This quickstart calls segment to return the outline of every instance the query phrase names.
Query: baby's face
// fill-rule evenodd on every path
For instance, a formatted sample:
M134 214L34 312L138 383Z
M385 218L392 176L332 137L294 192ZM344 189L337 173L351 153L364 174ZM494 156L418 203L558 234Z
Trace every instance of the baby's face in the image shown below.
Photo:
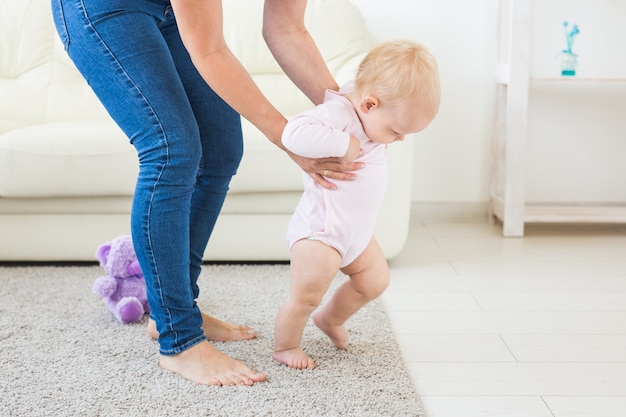
M362 106L359 115L365 132L372 141L383 144L388 144L403 140L407 134L416 133L421 131L427 127L434 118L434 112L426 107L417 100L408 100L397 103L386 104L378 102L376 106Z

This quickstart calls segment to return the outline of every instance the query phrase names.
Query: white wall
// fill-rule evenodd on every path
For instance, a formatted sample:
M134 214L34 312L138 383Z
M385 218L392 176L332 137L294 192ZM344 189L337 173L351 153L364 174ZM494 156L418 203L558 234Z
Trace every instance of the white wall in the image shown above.
M409 38L425 44L438 59L442 88L442 100L439 114L430 126L418 136L415 145L415 162L412 200L422 202L479 202L487 200L489 188L490 158L490 144L495 88L493 74L496 46L497 0L352 0L361 10L371 31L378 41L396 38Z
M495 85L494 70L496 60L498 0L351 0L359 7L376 39L410 38L426 44L438 58L442 83L442 101L440 113L431 126L417 137L415 149L415 168L412 195L413 202L487 202L489 197ZM585 84L562 92L562 86L534 86L532 92L529 125L528 173L527 196L530 201L626 201L626 83ZM565 42L561 22L567 20L578 23L581 29L573 49L580 54L579 76L601 76L626 77L626 68L623 42L626 37L626 3L621 0L534 0L532 4L531 72L533 76L558 75L558 54ZM583 102L582 110L571 108ZM582 128L574 123L583 120Z

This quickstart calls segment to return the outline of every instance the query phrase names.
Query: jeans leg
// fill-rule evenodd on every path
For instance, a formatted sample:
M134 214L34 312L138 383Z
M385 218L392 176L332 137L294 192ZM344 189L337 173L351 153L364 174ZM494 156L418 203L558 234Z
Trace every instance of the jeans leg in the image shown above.
M173 15L169 15L167 20L162 24L161 28L172 54L198 124L202 150L202 156L191 203L190 232L190 277L192 289L197 299L199 292L197 280L200 273L203 255L226 196L231 178L236 172L243 154L243 143L240 116L209 87L197 71L182 43Z
M189 282L191 201L199 168L202 149L198 124L168 46L158 25L164 20L165 4L154 0L53 0L53 9L57 26L67 38L64 42L72 59L113 118L128 136L138 152L140 167L131 216L131 228L136 252L146 279L151 315L156 321L159 334L160 352L165 355L177 354L206 339L201 328L202 318L195 302L194 290Z

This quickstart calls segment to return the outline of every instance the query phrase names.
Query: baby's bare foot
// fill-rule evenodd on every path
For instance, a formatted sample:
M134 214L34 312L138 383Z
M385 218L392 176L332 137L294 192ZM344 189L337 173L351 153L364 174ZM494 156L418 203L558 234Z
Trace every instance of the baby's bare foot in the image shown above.
M288 349L287 350L275 351L272 357L273 359L290 367L290 368L301 369L315 369L315 363L299 346L298 348Z
M347 350L348 346L348 334L343 325L338 326L334 326L327 323L324 319L323 314L319 313L313 316L313 321L316 326L320 329L329 337L331 341L338 349Z
M256 337L256 331L249 326L236 325L219 320L204 313L202 313L203 323L202 328L208 340L221 342L226 341L235 341L252 339ZM156 328L155 320L149 319L147 329L149 336L154 339L158 339L158 332Z
M224 354L213 347L210 343L205 341L198 344L176 355L170 356L160 356L159 365L163 368L179 375L198 384L224 386L245 385L250 386L257 382L265 380L266 376L255 372L242 363Z

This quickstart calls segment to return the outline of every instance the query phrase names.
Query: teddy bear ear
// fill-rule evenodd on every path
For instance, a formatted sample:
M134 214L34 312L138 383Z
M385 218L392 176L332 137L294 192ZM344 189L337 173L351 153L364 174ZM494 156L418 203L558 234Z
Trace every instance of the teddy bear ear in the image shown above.
M99 260L100 266L104 266L104 264L105 264L112 246L110 241L99 246L96 252L96 258Z

